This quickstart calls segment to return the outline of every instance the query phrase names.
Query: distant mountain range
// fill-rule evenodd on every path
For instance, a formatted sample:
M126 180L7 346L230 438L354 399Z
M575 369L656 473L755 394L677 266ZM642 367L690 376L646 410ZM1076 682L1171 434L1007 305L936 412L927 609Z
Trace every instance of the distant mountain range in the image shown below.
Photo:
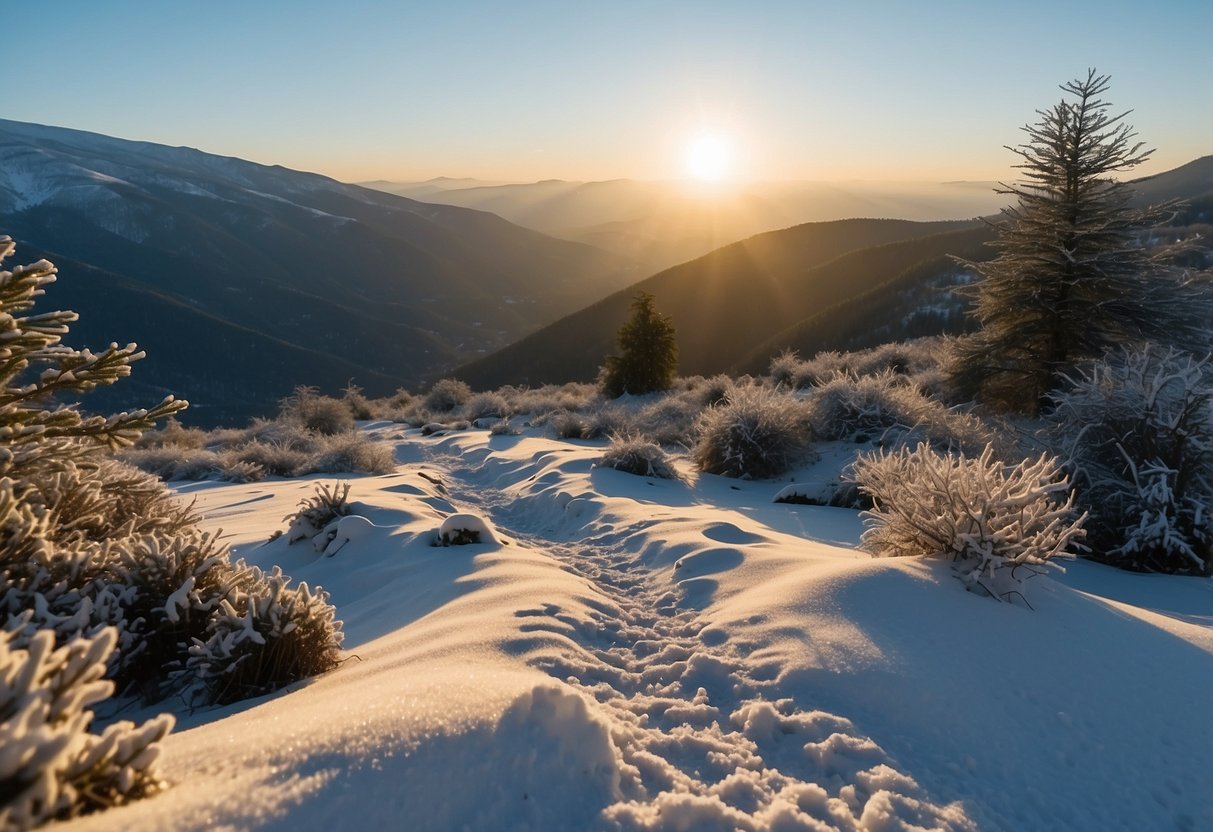
M379 395L454 373L480 388L593 379L638 288L652 292L678 328L682 373L763 372L771 355L787 347L808 354L955 328L962 315L949 287L964 275L947 256L989 257L991 230L978 220L926 222L868 218L806 223L748 237L646 277L636 264L735 233L747 222L772 222L801 196L780 198L777 187L710 209L708 197L635 182L492 185L445 178L414 187L429 200L464 200L495 208L536 226L564 225L603 245L559 239L476 208L423 202L310 174L200 152L0 119L0 232L18 241L16 264L51 258L62 274L40 309L72 309L82 314L68 341L85 347L136 341L149 353L128 382L90 396L87 406L101 411L147 404L168 391L194 402L187 419L200 424L232 423L267 413L299 383L333 391L352 381ZM1142 201L1189 200L1175 220L1178 225L1208 224L1213 216L1213 156L1135 183ZM912 214L909 197L838 188L857 212ZM948 193L984 193L986 185L956 183L937 187ZM968 195L948 204L978 206ZM698 214L683 203L693 198L704 210Z
M908 337L956 331L964 325L964 308L951 287L967 277L949 255L980 261L994 255L987 243L996 236L987 222L920 223L890 220L858 219L808 224L754 236L659 273L548 326L497 353L461 366L453 374L478 388L593 380L604 356L615 349L615 332L627 318L630 300L639 289L654 294L656 309L671 316L677 328L681 374L764 373L772 356L788 348L807 356L824 349L854 349ZM1139 202L1187 201L1176 218L1177 234L1205 230L1213 220L1213 155L1171 171L1134 182Z
M352 380L377 393L411 385L462 359L492 351L637 279L620 258L589 245L551 238L483 211L423 203L319 176L181 148L117 139L80 131L0 120L0 231L18 242L17 263L45 256L58 264L62 276L45 302L48 308L71 308L82 314L70 337L74 344L138 341L149 353L124 389L130 393L170 390L193 401L193 419L210 422L240 419L268 410L297 384L312 383L331 389Z
M366 186L416 199L489 211L516 223L553 236L594 245L625 257L643 274L650 274L761 232L805 223L843 218L894 218L926 221L970 219L997 211L1003 203L992 182L913 183L901 182L814 182L750 183L742 185L616 180L593 182L549 180L525 184L493 184L464 179L440 178L418 183L367 182Z

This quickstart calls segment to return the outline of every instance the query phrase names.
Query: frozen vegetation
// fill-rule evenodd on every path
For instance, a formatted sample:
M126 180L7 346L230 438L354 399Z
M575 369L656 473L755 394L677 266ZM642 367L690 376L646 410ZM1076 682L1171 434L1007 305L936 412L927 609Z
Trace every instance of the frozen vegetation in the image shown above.
M186 406L170 397L151 409L93 418L65 400L124 378L142 354L134 344L94 353L61 345L73 313L29 313L56 275L45 260L0 275L0 830L64 821L76 829L334 829L869 830L1212 829L1213 686L1213 375L1206 357L1211 277L1156 259L1133 234L1127 190L1089 172L1128 170L1145 158L1099 99L1108 81L1094 73L1062 87L1082 103L1047 110L1018 152L1037 175L1005 213L998 258L977 270L977 333L812 356L778 355L764 378L677 378L674 324L642 293L598 384L475 392L457 378L373 400L351 385L339 398L300 386L272 419L204 433L171 420Z
M391 449L391 472L176 484L251 566L323 586L344 626L346 663L301 689L246 705L178 715L188 729L163 740L162 776L175 785L158 798L76 823L154 828L324 828L353 813L372 826L408 821L416 829L1202 829L1213 823L1207 799L1213 730L1204 702L1213 679L1213 586L1203 565L1190 576L1132 573L1093 560L1121 561L1104 541L1115 527L1091 524L1091 506L1113 507L1087 489L1102 455L1101 423L1149 440L1186 412L1199 468L1207 445L1209 370L1164 351L1094 365L1060 396L1056 418L1018 417L947 405L946 341L926 340L854 354L779 358L766 379L679 379L669 391L607 400L591 385L474 392L448 382L434 393L369 400L353 389L318 406L356 416L359 440ZM185 429L172 425L144 440L167 450ZM1066 408L1079 407L1091 431L1064 430ZM311 434L290 410L272 425ZM207 447L222 431L181 445ZM1179 524L1172 535L1202 545Z
M159 796L74 822L79 829L329 828L357 816L360 827L408 825L416 829L1206 829L1213 725L1204 706L1213 678L1213 589L1208 578L1136 574L1082 559L1022 579L1022 595L1005 604L966 589L974 561L871 557L860 549L863 521L854 509L773 503L779 490L835 477L837 443L771 481L701 474L688 450L666 446L678 479L639 475L600 464L612 440L562 439L516 415L517 436L473 428L438 435L384 419L363 424L365 435L393 446L400 465L391 475L331 477L178 484L212 529L224 528L237 554L264 571L278 565L298 579L324 587L344 624L346 663L303 687L246 704L181 713L179 730L162 741L161 775L174 785ZM324 504L310 537L283 534L287 519ZM996 553L997 557L1046 560L1053 548ZM1047 486L1037 498L1044 513L1060 510Z

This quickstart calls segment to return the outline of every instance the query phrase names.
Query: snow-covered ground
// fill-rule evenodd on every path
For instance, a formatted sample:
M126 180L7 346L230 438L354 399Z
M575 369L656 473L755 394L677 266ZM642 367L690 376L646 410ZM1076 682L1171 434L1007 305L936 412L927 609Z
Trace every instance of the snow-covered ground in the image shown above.
M78 829L417 829L766 829L1213 830L1213 582L1206 579L1135 575L1084 562L1030 582L1031 610L967 593L945 563L871 558L855 549L862 523L851 510L772 503L783 482L744 482L694 474L686 460L676 460L687 482L647 479L593 466L604 444L470 431L431 437L385 422L365 429L398 443L398 473L349 479L359 515L326 557L306 543L265 542L321 478L240 485L203 483L181 488L247 559L328 589L345 625L348 660L336 671L273 697L184 715L165 745L163 770L176 785L156 798L71 823ZM478 545L434 546L445 519L467 513L487 523Z

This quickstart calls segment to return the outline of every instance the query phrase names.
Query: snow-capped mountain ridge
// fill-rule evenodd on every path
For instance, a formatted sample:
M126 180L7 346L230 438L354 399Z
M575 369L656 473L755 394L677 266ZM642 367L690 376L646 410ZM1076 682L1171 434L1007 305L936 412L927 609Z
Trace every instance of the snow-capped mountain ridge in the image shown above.
M351 380L384 394L399 386L414 386L459 360L497 348L630 282L618 259L592 247L546 237L481 211L427 204L342 183L324 176L181 148L122 140L80 131L0 120L0 232L13 236L22 252L48 257L62 267L55 302L76 310L85 322L77 334L88 342L135 339L149 351L135 379L188 398L222 418L242 419L269 410L299 383L338 389ZM185 351L172 342L173 333L189 331L202 340ZM254 367L245 358L251 349L274 368ZM123 400L109 403L123 408L140 402Z

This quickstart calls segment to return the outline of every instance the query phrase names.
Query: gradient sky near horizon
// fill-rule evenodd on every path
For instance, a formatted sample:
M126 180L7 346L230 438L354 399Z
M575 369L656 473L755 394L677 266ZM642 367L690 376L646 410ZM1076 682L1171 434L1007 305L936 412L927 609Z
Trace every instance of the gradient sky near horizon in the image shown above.
M540 179L672 179L682 177L688 145L703 131L723 135L732 143L736 178L772 180L892 179L907 180L1007 179L1015 159L1002 145L1020 143L1020 127L1063 96L1056 86L1095 67L1113 77L1109 98L1157 153L1138 173L1153 173L1213 152L1213 3L1208 0L960 2L609 2L442 2L295 0L105 0L24 0L5 8L7 49L0 117L176 145L327 174L343 180L419 180L443 174L513 182Z

